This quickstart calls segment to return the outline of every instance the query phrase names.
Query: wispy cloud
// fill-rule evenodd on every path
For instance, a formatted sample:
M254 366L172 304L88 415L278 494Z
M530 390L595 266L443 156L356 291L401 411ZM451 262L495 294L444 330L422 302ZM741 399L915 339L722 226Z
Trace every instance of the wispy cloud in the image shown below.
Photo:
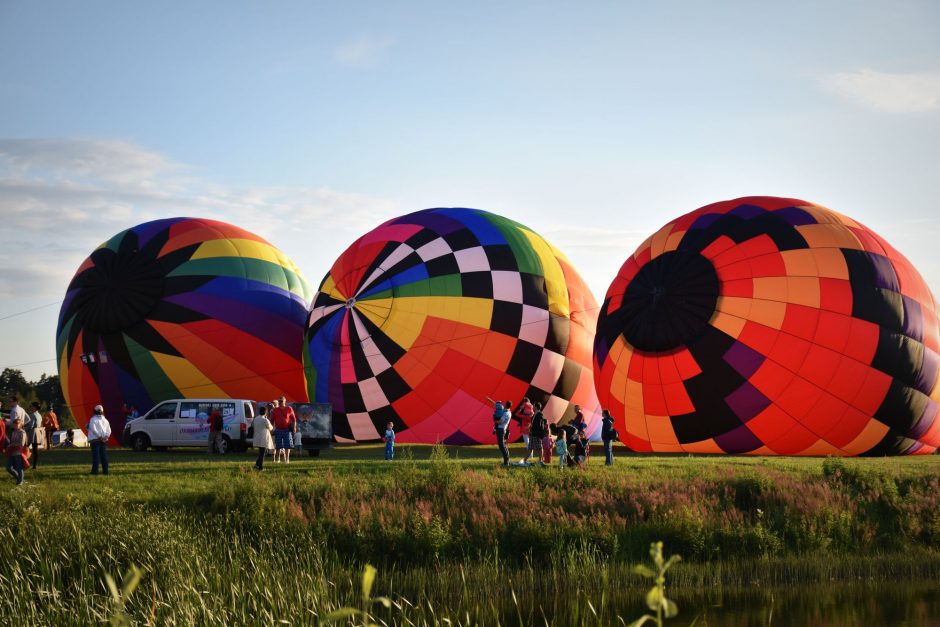
M867 69L861 69L856 71L833 73L819 79L822 86L827 90L855 104L878 111L901 114L922 113L940 109L940 71L905 73L890 73Z
M353 39L345 42L336 47L333 52L334 59L338 64L349 67L369 67L375 65L381 61L389 48L393 45L394 41L390 38L379 38L367 35L361 35Z
M375 226L379 217L393 213L397 207L391 201L322 187L314 188L272 187L230 188L191 174L189 167L133 143L119 140L65 138L0 140L0 214L4 221L4 230L18 244L0 247L0 298L27 292L36 296L61 296L74 270L97 245L119 231L153 219L180 216L205 217L233 223L269 239L286 237L308 241L314 238L313 230L328 224L330 232L361 232Z

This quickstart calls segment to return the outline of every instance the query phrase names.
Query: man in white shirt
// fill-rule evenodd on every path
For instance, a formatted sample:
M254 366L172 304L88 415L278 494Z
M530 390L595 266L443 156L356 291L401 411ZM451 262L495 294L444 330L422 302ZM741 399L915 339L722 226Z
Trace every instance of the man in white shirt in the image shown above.
M92 464L91 475L98 475L99 462L102 467L103 475L109 475L109 469L107 455L107 443L111 433L111 427L104 415L102 405L96 405L94 409L94 413L87 425L87 437L91 446L92 456Z
M21 424L25 424L27 420L27 415L25 410L18 405L18 396L12 394L9 398L11 405L9 412L9 417L7 421L8 431L10 426L17 418L21 420Z

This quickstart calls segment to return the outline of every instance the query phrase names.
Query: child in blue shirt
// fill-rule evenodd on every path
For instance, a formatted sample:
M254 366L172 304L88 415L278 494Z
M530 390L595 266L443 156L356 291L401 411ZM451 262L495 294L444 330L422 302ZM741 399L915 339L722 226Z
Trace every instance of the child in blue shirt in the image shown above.
M566 439L564 432L560 432L555 442L555 452L559 460L559 469L564 470L565 468L567 453L568 452Z
M394 423L389 420L383 439L385 443L385 460L393 460L394 452L394 439L395 441Z

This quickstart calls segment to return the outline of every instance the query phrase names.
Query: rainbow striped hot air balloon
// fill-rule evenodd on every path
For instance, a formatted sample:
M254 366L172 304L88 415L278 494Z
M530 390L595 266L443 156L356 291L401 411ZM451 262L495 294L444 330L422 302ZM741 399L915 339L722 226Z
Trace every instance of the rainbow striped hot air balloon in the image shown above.
M57 331L57 352L60 378L66 401L81 425L98 402L104 406L114 434L123 432L122 404L133 404L142 412L166 398L225 397L269 399L285 394L289 399L304 400L306 396L301 358L304 325L311 295L308 284L292 261L267 241L243 229L222 222L196 218L175 218L152 221L121 232L97 248L79 267L68 288L60 313Z
M596 317L596 301L568 260L542 237L519 223L478 209L442 208L420 211L388 221L357 240L339 257L321 285L309 317L305 363L310 399L334 404L334 431L339 439L366 441L379 439L389 421L394 423L400 441L463 444L494 442L492 408L485 398L520 400L524 395L545 406L544 414L551 422L568 421L574 416L573 404L582 404L591 431L599 422L591 370L591 348Z

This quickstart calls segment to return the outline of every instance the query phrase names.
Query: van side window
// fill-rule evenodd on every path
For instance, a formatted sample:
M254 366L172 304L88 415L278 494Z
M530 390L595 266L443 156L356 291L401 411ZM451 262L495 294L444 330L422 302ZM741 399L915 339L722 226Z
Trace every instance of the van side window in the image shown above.
M176 414L177 402L169 402L167 403L163 403L147 415L147 419L174 419Z
M254 416L253 408L251 403L245 402L244 405L244 415L247 420L251 420Z
M235 414L236 404L232 402L215 402L183 401L180 414L181 418L199 421L208 421L211 415L217 411L225 418Z

